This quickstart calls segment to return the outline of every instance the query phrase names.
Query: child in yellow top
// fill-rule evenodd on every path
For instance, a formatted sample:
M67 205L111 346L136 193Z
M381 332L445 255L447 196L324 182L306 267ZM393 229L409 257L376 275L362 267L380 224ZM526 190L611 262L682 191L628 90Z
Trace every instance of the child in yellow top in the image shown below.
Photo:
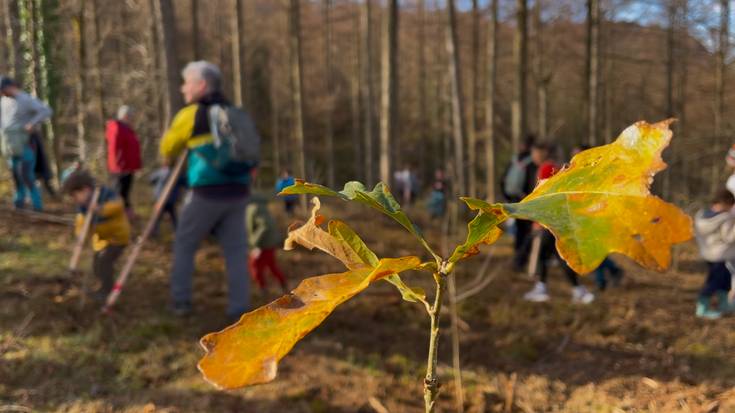
M103 186L100 190L96 211L94 211L92 226L92 246L94 251L93 270L95 276L101 280L101 288L94 294L97 299L104 300L113 288L114 280L114 264L130 241L130 227L123 202L121 197L110 189ZM70 196L78 209L75 225L75 231L77 235L81 232L87 211L92 202L95 185L95 181L89 173L83 170L77 170L68 176L63 183L62 191Z

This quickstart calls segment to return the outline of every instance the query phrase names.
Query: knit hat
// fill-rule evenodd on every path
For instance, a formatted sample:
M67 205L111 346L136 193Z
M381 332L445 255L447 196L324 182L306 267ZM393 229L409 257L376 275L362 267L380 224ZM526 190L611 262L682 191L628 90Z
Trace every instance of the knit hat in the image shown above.
M66 177L62 182L62 187L61 189L62 193L69 194L76 191L80 190L86 187L93 188L95 185L95 181L93 177L86 171L80 169L73 172Z

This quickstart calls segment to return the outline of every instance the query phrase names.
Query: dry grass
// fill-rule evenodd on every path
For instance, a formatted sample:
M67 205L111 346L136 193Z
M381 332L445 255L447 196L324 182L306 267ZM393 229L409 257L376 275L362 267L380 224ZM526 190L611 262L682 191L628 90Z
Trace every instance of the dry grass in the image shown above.
M202 353L196 341L204 333L223 327L226 287L217 247L208 244L200 251L195 286L196 316L182 321L166 313L170 246L153 243L147 247L114 315L102 318L94 307L78 310L79 280L70 278L65 269L72 238L65 227L27 222L0 211L0 411L121 412L372 412L376 401L391 412L422 412L421 385L425 361L428 321L420 306L402 301L387 283L379 283L339 308L322 326L305 338L283 362L276 382L233 392L218 392L203 381L194 367ZM570 305L568 288L556 273L550 282L554 298L549 304L530 305L519 298L532 282L525 276L504 269L510 250L507 239L501 240L491 267L501 267L498 277L479 294L460 303L460 317L466 323L461 339L467 412L503 412L507 397L513 394L512 412L702 412L718 403L722 412L735 411L735 366L730 357L735 349L735 319L705 322L693 317L693 303L704 273L691 244L681 250L679 271L660 274L646 272L621 259L628 273L624 286L608 291L593 305L584 307ZM413 240L377 214L328 203L324 213L351 222L380 255L394 256L420 252ZM340 269L329 257L300 250L279 255L292 281ZM445 334L440 346L442 382L440 411L453 411L449 339ZM458 274L460 290L483 260L475 258ZM432 289L418 274L409 274L404 281ZM275 295L275 289L266 297L254 292L254 303L260 305ZM433 238L437 232L421 217L419 222Z

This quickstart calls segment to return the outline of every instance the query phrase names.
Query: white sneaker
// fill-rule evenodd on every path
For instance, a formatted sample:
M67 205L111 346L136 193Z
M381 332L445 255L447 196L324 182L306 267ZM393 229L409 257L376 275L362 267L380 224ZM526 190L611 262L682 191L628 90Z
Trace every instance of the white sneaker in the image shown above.
M547 292L545 283L537 282L532 290L524 294L523 298L527 301L536 302L547 302L550 298Z
M578 304L590 304L595 300L595 296L583 286L578 286L573 288L572 295L572 302Z

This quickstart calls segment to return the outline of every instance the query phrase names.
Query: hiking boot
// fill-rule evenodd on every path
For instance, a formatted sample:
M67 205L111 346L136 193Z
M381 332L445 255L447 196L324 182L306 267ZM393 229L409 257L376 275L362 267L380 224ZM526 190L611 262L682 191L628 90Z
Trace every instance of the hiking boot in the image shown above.
M185 302L179 303L174 303L171 309L172 314L178 317L187 317L191 315L193 311L191 303Z
M547 302L550 298L547 292L545 283L537 282L532 290L524 294L523 298L527 301L534 302Z
M696 309L695 313L697 317L711 320L718 319L722 317L722 313L718 311L712 310L710 308L710 302L709 297L700 297L697 302Z
M587 290L586 287L579 285L581 286L574 287L572 293L572 302L576 304L589 304L593 302L595 298L594 294Z

